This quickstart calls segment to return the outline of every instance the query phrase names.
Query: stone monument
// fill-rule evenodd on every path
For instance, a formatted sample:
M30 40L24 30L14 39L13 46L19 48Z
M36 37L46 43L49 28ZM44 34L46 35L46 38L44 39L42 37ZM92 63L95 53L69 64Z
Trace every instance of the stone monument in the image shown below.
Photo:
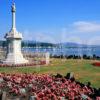
M28 60L24 59L23 55L21 51L21 46L22 34L17 31L16 28L16 17L15 19L16 15L15 17L16 10L15 3L13 3L12 6L12 11L11 9L12 13L12 27L10 31L11 32L8 32L5 36L7 43L7 52L5 61L2 63L9 64L21 64L28 63Z
M48 52L45 53L45 58L46 64L47 66L50 62L50 53Z

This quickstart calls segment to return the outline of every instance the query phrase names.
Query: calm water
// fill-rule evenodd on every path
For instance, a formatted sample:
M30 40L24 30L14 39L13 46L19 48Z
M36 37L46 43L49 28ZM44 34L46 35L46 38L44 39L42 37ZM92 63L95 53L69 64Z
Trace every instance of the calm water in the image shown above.
M81 55L85 54L91 56L94 54L98 56L100 56L100 47L96 47L94 48L64 48L60 49L56 48L36 48L38 49L34 48L23 48L22 50L26 52L50 52L50 54L55 55L62 55L60 54L67 55Z

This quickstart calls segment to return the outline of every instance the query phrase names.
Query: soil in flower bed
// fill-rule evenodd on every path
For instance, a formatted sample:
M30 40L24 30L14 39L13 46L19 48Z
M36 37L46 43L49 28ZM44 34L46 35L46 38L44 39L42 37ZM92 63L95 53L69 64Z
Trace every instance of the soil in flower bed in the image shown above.
M18 97L22 100L23 97L24 99L25 100L31 100L26 98L36 98L32 100L36 100L68 100L95 100L100 97L100 89L98 89L91 87L91 83L89 81L88 84L84 84L80 82L75 80L74 76L69 73L65 76L59 75L61 74L54 75L50 75L44 74L40 75L34 74L9 74L1 73L0 76L0 87L1 95L5 90L6 92L8 97L11 98L16 97L17 99ZM11 100L13 99L9 99Z
M35 63L27 63L23 64L0 64L0 67L21 67L30 66L28 67L32 66L36 66L37 64ZM44 61L40 61L38 64L39 65L45 65L47 63Z

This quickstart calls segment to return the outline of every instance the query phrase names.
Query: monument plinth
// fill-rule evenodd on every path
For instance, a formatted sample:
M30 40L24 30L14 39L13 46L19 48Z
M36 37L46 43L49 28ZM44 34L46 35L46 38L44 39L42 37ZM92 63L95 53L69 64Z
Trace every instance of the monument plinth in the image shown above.
M22 34L17 31L16 28L16 21L15 14L16 10L15 3L13 3L12 6L12 11L11 9L12 13L12 26L11 31L6 34L5 36L7 43L7 52L5 61L2 63L11 64L19 64L28 63L28 60L24 59L23 55L21 51L21 44L22 38Z

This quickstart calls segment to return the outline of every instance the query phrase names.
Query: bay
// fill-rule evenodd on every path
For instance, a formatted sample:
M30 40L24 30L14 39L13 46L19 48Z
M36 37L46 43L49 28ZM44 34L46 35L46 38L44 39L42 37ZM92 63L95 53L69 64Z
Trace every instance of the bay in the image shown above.
M100 56L100 47L91 47L87 48L89 47L85 48L80 47L76 48L33 48L25 47L27 48L22 48L22 51L27 52L33 53L36 52L44 52L42 53L47 52L48 52L52 55L59 55L57 56L62 55L78 55L83 56L81 55L93 56L95 53L96 56Z

